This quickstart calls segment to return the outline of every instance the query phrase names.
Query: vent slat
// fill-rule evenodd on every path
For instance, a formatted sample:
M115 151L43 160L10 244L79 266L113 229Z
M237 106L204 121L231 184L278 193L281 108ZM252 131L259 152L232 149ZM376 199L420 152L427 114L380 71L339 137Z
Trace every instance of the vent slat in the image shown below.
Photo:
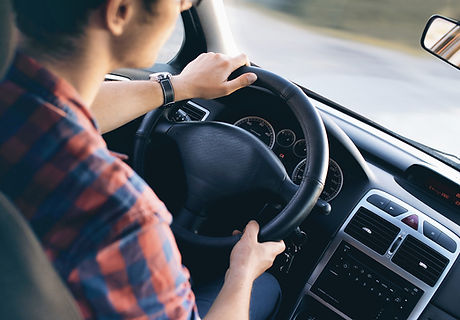
M386 237L381 234L376 234L378 233L374 234L376 243L377 242L381 242L384 246L386 242ZM351 225L350 228L352 228L358 232L366 232L360 226L356 225ZM363 224L363 226L367 226L369 224ZM371 229L373 226L368 227Z
M441 269L444 267L444 261L439 260L438 256L434 258L432 254L427 254L424 249L423 251L421 248L410 248L409 246L406 248L401 248L402 252L406 255L416 258L420 257L421 255L426 257L427 258L432 262L434 268L435 267ZM417 253L413 253L418 250L421 252Z
M181 109L188 114L190 118L194 121L201 121L204 117L206 113L204 111L194 107L188 104L185 104L180 107L180 109Z
M375 219L375 218L371 216L367 216L365 217L360 215L356 217L357 221L364 223L368 223L379 224L381 220ZM389 232L393 232L393 228L390 228L385 225L380 225L382 229L382 231L385 230ZM379 218L381 217L375 216ZM393 226L392 224L391 226Z
M345 229L345 232L372 249L378 253L383 255L388 249L398 234L400 229L384 219L365 208L361 207L349 223Z
M427 245L410 235L408 235L401 245L397 252L395 254L392 260L394 263L427 284L433 287L449 263L448 259Z

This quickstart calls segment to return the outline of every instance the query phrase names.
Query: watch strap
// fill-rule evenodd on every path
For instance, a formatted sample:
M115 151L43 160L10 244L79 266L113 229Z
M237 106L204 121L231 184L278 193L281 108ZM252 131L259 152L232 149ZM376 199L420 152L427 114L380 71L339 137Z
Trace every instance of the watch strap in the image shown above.
M162 79L159 79L159 82L162 88L164 100L164 104L162 105L167 105L173 103L175 99L175 94L171 81L169 77L166 77Z
M167 105L173 103L175 100L175 94L173 86L171 80L171 74L169 73L155 73L157 74L152 74L150 75L150 79L155 81L159 83L162 89L163 96L164 100L163 105Z

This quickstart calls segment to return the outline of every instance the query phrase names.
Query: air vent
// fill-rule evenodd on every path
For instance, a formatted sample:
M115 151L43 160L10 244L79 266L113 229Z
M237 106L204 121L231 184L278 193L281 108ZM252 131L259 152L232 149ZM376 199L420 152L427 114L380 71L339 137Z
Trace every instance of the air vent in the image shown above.
M396 264L427 284L433 287L436 283L448 264L449 260L430 247L426 245L412 236L408 235L396 253L392 260Z
M345 230L346 233L358 240L378 253L382 255L386 252L398 234L400 229L381 217L366 209L361 207L347 226Z
M127 77L109 73L105 75L105 81L130 81L130 78Z
M202 121L206 119L210 111L190 101L186 103L177 107L174 111L172 116L173 120L177 122L188 121Z

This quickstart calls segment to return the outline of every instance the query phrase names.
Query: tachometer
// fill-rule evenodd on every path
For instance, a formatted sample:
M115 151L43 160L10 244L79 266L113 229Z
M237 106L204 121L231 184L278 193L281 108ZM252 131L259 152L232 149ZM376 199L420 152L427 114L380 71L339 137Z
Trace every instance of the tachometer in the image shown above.
M266 120L262 118L254 116L250 116L241 119L233 124L251 133L258 138L264 143L271 149L273 148L275 141L275 132L271 124Z
M343 185L343 173L339 165L334 160L330 159L328 171L325 184L323 191L320 196L321 199L327 202L333 200L337 196L341 189ZM296 166L292 174L292 181L299 185L303 179L305 169L306 165L306 159L304 159Z

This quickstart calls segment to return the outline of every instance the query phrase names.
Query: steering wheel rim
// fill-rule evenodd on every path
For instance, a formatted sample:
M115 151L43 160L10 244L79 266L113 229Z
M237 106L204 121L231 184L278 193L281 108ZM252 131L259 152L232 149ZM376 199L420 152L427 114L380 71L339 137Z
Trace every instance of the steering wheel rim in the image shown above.
M287 80L266 70L247 66L239 68L229 78L234 78L244 73L251 72L257 74L258 78L254 85L270 90L274 94L280 97L289 107L297 119L304 134L307 147L307 164L303 179L298 189L292 191L292 197L283 210L275 217L261 228L259 236L260 241L280 240L288 236L308 215L315 205L323 189L327 173L329 158L329 151L326 131L319 113L306 96L298 87ZM144 172L145 156L150 137L153 131L158 129L158 121L163 113L163 109L156 109L145 116L136 134L133 162L134 169L142 176ZM177 238L188 243L199 246L219 247L226 248L234 245L238 240L240 236L213 237L197 234L179 225L173 219L172 228ZM286 174L288 181L282 182L288 190L292 190L289 183L290 179ZM250 138L251 134L247 133L246 139L258 139L254 137ZM162 130L166 134L172 130L166 128ZM252 141L254 148L259 148L256 142ZM268 161L280 161L273 155L274 159ZM266 148L272 155L272 151Z

